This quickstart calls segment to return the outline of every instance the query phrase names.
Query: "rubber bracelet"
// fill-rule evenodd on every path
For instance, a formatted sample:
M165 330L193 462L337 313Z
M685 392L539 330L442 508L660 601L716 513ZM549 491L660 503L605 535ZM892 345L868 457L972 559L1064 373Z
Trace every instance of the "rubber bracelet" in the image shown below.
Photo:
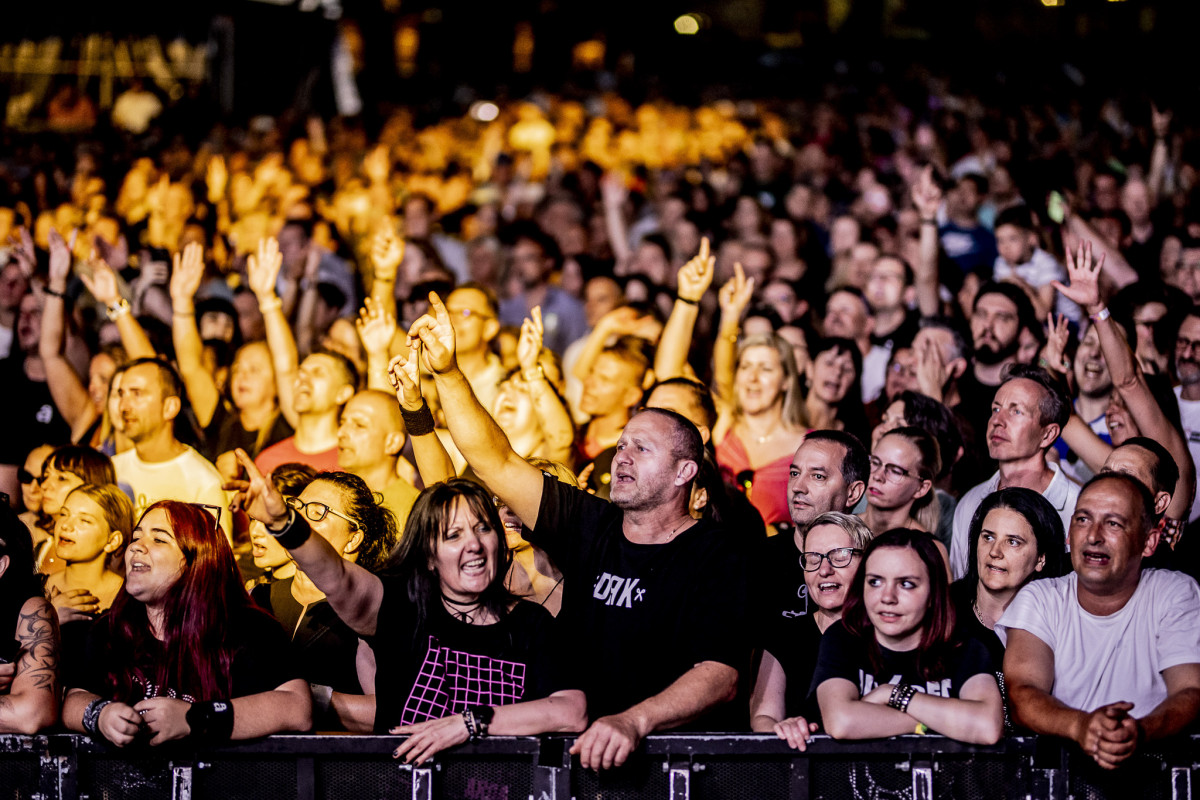
M90 702L86 707L83 715L82 724L85 731L92 737L103 737L99 730L99 721L100 715L104 708L114 701L99 698Z
M281 546L288 550L296 549L305 543L311 535L311 528L301 516L296 514L294 509L289 511L290 516L287 524L281 531L275 531L269 527L265 528L278 542Z
M433 433L436 427L433 416L426 402L422 401L421 407L414 411L407 410L401 406L400 413L407 432L411 436L421 436Z
M690 305L695 306L699 306L699 301L686 298L680 296L676 296L677 301Z
M187 712L185 717L191 731L190 737L193 741L209 744L221 744L229 741L233 732L234 716L232 702L227 700L194 702Z
M43 292L47 295L59 298L65 300L66 296L65 292L59 291L54 289L47 285L43 288Z

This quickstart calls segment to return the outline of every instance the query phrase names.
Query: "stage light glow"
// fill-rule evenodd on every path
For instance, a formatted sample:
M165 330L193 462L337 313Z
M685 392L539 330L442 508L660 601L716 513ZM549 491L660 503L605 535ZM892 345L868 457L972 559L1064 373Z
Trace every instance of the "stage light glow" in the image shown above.
M489 122L495 120L499 114L499 109L497 105L491 102L479 101L472 104L469 112L472 118L484 122Z
M674 22L674 28L677 33L681 35L693 35L699 32L700 28L700 21L697 15L693 14L686 14L677 18Z

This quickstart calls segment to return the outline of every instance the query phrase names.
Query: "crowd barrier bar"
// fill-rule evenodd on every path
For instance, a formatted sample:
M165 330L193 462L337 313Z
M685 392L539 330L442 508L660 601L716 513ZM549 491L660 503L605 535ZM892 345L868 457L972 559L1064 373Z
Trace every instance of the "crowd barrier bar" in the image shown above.
M824 736L815 736L804 753L793 751L777 737L751 734L672 734L649 737L624 769L601 773L582 769L567 751L575 737L493 737L456 748L417 768L391 759L400 737L333 735L276 736L202 752L182 747L115 749L76 735L0 736L0 800L228 800L253 799L335 800L383 797L407 800L825 800L994 800L1056 800L1128 797L1190 800L1193 775L1199 768L1200 738L1184 739L1164 750L1142 755L1139 762L1116 773L1103 773L1077 751L1050 739L1010 737L993 747L978 747L935 736L906 736L883 740L839 742Z

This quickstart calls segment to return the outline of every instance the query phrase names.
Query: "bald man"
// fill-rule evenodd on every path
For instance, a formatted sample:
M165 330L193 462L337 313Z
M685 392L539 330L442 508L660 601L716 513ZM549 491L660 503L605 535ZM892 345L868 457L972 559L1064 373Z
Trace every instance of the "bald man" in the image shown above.
M359 392L348 401L343 410L337 434L339 467L363 479L369 488L383 496L383 506L394 513L402 535L408 515L419 493L415 486L397 475L397 461L407 439L395 396L373 389Z

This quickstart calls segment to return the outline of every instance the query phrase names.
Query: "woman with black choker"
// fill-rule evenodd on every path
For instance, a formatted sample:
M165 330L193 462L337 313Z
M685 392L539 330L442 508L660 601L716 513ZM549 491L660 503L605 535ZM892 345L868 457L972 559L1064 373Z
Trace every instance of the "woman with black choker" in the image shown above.
M240 492L233 504L265 524L319 589L342 620L374 649L377 666L376 701L375 731L409 735L393 755L419 764L443 749L490 734L522 735L583 730L586 725L586 698L561 678L555 664L561 650L552 634L552 617L543 607L513 597L504 586L511 556L501 537L502 527L490 494L480 485L458 478L424 489L411 511L401 544L388 567L378 576L342 558L323 537L310 535L311 504L301 513L285 502L242 450L236 453L248 479L229 484Z

